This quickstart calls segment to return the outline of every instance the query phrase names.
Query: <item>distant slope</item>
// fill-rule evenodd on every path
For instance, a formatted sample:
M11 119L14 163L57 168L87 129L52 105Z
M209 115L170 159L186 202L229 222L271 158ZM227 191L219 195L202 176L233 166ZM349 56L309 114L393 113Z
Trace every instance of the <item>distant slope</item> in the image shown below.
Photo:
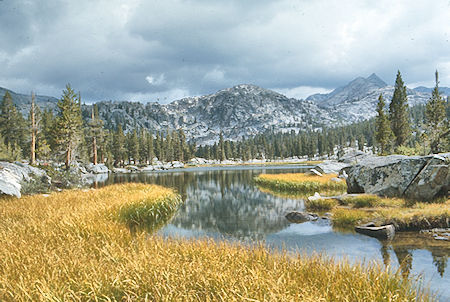
M0 87L0 100L2 100L7 90L12 95L13 102L24 116L27 116L29 112L31 104L31 93L28 95L24 94L16 93L10 90ZM42 109L50 108L51 109L55 109L58 101L55 97L47 96L36 95L36 104Z
M292 99L278 93L252 85L239 85L234 87L222 90L210 95L178 100L166 105L155 103L148 103L144 105L140 103L122 102L97 102L101 118L105 120L109 127L114 127L120 122L128 130L135 127L143 127L155 130L161 130L183 128L187 135L200 143L212 143L217 141L221 130L226 138L239 139L243 136L249 136L269 130L280 131L303 130L319 128L335 121L327 113L312 102Z
M345 121L349 123L359 121L376 116L375 110L377 101L380 94L389 102L393 97L394 87L388 85L377 76L373 74L367 78L358 77L346 85L337 88L328 94L316 94L307 98L315 103L321 108L325 109L329 112L331 116L340 121ZM407 93L408 101L411 106L419 104L425 104L431 96L431 88L421 87L413 89L407 88ZM450 88L443 87L439 89L444 97L450 95Z
M188 139L192 139L201 144L211 144L217 141L221 131L225 138L234 140L264 132L269 130L286 132L291 131L310 130L352 123L368 119L376 115L375 110L378 97L382 93L389 104L395 87L388 85L376 75L372 74L368 78L358 77L344 86L337 88L329 94L316 94L309 97L305 100L292 99L273 91L252 85L238 85L231 88L221 90L213 94L197 97L184 98L165 105L154 102L144 104L136 102L115 102L107 101L97 102L100 116L105 122L106 127L114 130L119 123L127 131L137 128L144 128L153 131L164 131L182 128L185 132ZM419 87L413 89L407 89L408 98L410 105L423 104L428 101L431 95L431 88ZM31 96L10 92L14 102L20 109L23 114L27 115L30 107ZM37 96L37 102L41 109L50 108L54 109L58 100L53 97ZM84 116L89 117L91 105L83 105ZM450 88L441 87L442 94L448 96ZM6 90L0 87L0 97L2 98Z

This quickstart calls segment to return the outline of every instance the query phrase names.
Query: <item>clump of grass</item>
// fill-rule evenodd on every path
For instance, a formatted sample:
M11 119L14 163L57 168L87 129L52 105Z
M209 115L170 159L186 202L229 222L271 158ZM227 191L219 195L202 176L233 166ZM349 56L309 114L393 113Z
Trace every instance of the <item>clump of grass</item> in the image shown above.
M261 186L275 191L288 192L297 192L308 193L321 192L319 193L328 192L341 192L346 191L347 187L345 181L337 182L330 180L338 176L334 174L329 174L322 176L311 175L303 173L286 173L284 174L262 174L255 178L256 183Z
M450 227L450 199L443 203L417 203L408 206L408 201L397 198L381 198L376 201L377 207L360 209L354 208L337 208L333 210L333 217L332 221L334 226L349 228L353 228L356 224L372 221L379 225L390 224L394 224L397 231L413 231L432 228L445 228Z
M312 211L328 211L335 207L337 205L337 201L334 199L317 199L315 200L309 200L305 202L305 206L307 210Z
M321 256L292 255L284 253L273 253L261 246L251 247L226 243L165 239L142 232L131 233L117 218L123 205L137 203L144 200L157 202L169 198L179 198L173 191L162 187L137 184L111 186L96 190L77 190L43 195L27 196L21 199L9 199L0 201L0 291L0 301L197 301L201 300L228 301L258 300L277 301L427 301L431 297L422 290L417 291L411 281L385 269L380 265L349 264L346 260L337 261Z
M375 195L365 194L361 194L363 195L351 196L345 197L341 199L341 204L346 205L350 205L354 207L354 208L371 207L375 206L380 200L381 198Z
M139 228L153 231L163 226L171 219L181 202L181 198L168 195L158 199L144 199L137 202L127 203L121 206L118 212L118 219L133 229Z
M332 222L333 226L340 228L352 228L356 225L368 219L372 215L366 211L354 209L348 209L340 208L333 211Z

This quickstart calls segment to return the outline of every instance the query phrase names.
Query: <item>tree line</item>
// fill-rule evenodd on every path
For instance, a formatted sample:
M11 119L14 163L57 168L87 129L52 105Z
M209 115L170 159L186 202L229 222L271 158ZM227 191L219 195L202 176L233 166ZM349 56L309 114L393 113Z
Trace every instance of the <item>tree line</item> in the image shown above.
M417 106L411 115L407 97L406 88L402 79L400 71L398 71L395 84L394 93L386 113L386 104L382 94L379 96L376 110L377 114L375 121L375 138L377 149L380 154L388 154L406 149L409 144L412 153L419 153L424 154L446 152L450 150L449 109L449 100L445 101L439 91L439 82L438 71L435 72L435 85L430 99L425 106Z
M345 147L354 147L361 150L372 149L381 154L397 153L412 154L420 153L424 154L450 151L448 119L450 115L449 100L445 101L439 93L438 76L436 71L436 84L428 104L408 107L406 91L400 72L398 72L393 96L388 108L382 94L378 100L376 118L349 125L331 128L324 128L314 131L292 131L287 133L271 131L234 141L224 139L222 132L218 136L218 141L212 145L197 145L192 139L188 139L183 130L152 131L142 128L136 128L125 133L120 123L115 129L108 129L100 118L97 105L82 107L80 94L67 85L58 103L56 113L49 109L41 111L35 102L35 97L33 92L29 115L26 120L14 105L10 93L6 92L0 104L0 159L14 160L29 159L31 164L36 164L36 160L45 161L53 160L64 162L67 168L75 160L94 163L104 163L110 166L123 166L129 164L150 165L156 158L162 162L180 161L185 163L194 157L219 160L278 159L292 157L305 157L342 155Z

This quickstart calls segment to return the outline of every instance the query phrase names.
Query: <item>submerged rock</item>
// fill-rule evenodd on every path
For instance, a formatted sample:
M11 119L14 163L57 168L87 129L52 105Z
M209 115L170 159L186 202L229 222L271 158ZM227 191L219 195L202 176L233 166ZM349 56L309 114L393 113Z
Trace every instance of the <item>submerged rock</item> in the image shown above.
M289 213L285 216L290 222L297 223L303 223L309 221L314 221L318 220L319 216L318 215L314 213L298 212L294 211Z
M367 224L355 227L355 231L361 234L365 235L382 239L392 239L395 235L395 229L394 225L390 224L381 226L377 226L376 227L374 223L369 223Z

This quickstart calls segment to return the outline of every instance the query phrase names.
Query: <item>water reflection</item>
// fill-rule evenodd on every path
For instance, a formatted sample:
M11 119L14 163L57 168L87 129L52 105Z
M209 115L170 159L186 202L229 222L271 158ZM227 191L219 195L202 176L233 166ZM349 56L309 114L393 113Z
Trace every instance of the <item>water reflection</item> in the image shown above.
M450 252L450 243L440 242L417 233L398 233L393 241L382 241L356 233L334 230L327 221L308 222L301 224L291 224L283 217L290 211L304 209L304 202L300 199L283 196L275 196L257 189L252 179L261 173L276 173L301 172L305 169L287 167L255 168L246 167L242 168L216 168L188 169L170 172L155 172L144 174L111 175L107 180L97 183L98 186L114 183L133 182L153 183L177 189L184 201L170 223L158 232L163 236L171 236L187 238L213 238L217 240L228 240L246 242L264 241L270 247L310 253L321 253L339 258L346 258L352 261L368 261L375 260L390 266L399 267L405 276L413 276L422 275L426 285L439 292L443 301L450 300L450 275L447 265Z

